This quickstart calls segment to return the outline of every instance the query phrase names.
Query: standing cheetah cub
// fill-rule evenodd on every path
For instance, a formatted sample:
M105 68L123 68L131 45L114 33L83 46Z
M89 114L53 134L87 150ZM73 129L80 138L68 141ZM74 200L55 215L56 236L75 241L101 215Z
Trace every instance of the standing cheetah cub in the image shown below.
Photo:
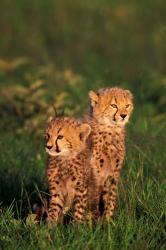
M57 223L61 221L63 217L63 212L67 206L67 208L73 208L73 214L74 220L82 220L84 216L87 203L88 174L89 168L89 152L87 144L87 140L90 133L91 129L89 125L85 123L81 123L71 118L64 117L60 117L51 119L48 124L45 133L45 141L46 139L45 147L48 154L47 169L46 171L50 196L49 205L47 215L47 222L52 224L53 223Z
M109 221L113 214L116 206L117 190L117 186L123 161L125 154L125 126L128 121L131 114L133 110L133 97L130 91L115 87L113 88L100 89L96 92L90 90L89 94L91 101L91 116L89 120L92 130L92 152L91 163L93 176L97 186L92 188L93 200L92 207L94 214L94 218L97 219L102 213L104 221Z

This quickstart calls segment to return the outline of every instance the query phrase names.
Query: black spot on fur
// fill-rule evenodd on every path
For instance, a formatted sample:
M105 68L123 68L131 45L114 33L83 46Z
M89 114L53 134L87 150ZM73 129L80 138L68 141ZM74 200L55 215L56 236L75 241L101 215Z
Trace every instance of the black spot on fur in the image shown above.
M116 185L116 180L113 178L112 177L111 183L112 185Z
M54 199L55 197L59 197L61 195L57 194L55 194L53 195Z

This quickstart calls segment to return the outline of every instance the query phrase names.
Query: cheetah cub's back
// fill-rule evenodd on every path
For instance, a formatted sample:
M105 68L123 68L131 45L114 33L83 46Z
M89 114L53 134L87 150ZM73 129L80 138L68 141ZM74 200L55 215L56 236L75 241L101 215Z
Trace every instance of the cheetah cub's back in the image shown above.
M45 133L45 147L47 154L48 152L47 168L46 172L50 197L47 220L48 223L56 223L60 221L63 216L63 212L66 207L73 209L73 214L74 220L83 220L87 204L87 190L88 186L89 166L89 152L87 140L91 130L90 126L86 123L82 123L74 119L66 117L60 117L51 119L48 124Z
M96 92L90 90L89 94L91 101L91 114L89 119L89 123L92 128L92 154L91 161L93 176L95 180L95 189L93 186L92 190L93 196L92 209L94 212L94 217L98 219L101 214L107 222L109 221L113 214L116 205L117 189L117 185L125 153L125 126L128 121L133 110L133 96L129 90L124 90L120 88L115 87L113 88L100 89Z

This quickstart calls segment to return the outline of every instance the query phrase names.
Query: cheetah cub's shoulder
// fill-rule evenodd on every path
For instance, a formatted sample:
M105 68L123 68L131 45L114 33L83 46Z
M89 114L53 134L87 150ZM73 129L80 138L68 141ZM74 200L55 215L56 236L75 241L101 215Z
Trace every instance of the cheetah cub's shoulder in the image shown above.
M66 207L73 209L73 214L74 220L82 220L84 216L85 211L87 204L87 192L89 169L88 165L89 157L88 142L87 144L88 137L91 131L91 127L87 123L82 123L72 118L64 117L60 117L58 118L54 118L49 121L45 133L45 148L48 155L47 168L46 172L50 197L47 219L47 223L56 223L60 221L63 217L63 212Z
M125 126L129 119L133 110L133 96L129 90L124 90L115 86L114 88L99 89L97 92L91 91L90 90L89 94L91 101L91 112L89 122L92 128L92 154L91 161L93 176L96 181L96 185L93 189L95 193L93 201L93 209L95 218L97 218L101 215L103 215L105 220L109 220L112 216L116 205L116 195L117 185L125 153Z

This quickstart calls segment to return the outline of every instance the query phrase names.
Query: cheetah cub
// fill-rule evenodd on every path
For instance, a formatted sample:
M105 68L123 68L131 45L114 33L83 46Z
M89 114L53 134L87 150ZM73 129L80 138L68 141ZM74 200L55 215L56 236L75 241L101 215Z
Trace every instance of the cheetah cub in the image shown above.
M102 215L104 221L109 221L113 215L116 206L117 192L117 186L123 161L125 154L125 126L128 121L131 114L133 110L133 97L130 91L126 90L116 87L112 88L100 89L96 92L90 90L89 94L91 101L91 115L89 119L89 124L91 125L92 131L91 135L92 137L92 152L91 163L93 175L96 183L92 190L93 197L92 208L95 219L99 219L99 216Z
M79 221L83 220L87 204L88 173L89 152L87 144L87 140L91 130L90 126L88 124L80 122L71 118L63 117L57 117L59 118L54 118L49 121L45 133L45 149L48 154L47 167L46 172L50 197L47 215L47 222L51 224L60 222L63 218L63 211L67 208L73 208L73 217L75 221Z

